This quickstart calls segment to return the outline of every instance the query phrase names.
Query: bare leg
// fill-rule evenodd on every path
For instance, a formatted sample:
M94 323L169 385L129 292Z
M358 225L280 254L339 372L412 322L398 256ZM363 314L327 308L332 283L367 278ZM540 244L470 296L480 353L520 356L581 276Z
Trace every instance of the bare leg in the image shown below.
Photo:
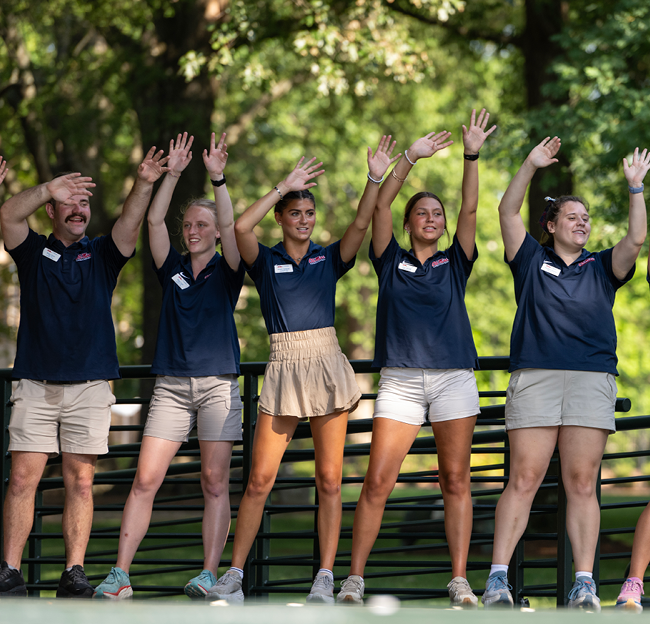
M126 502L122 519L116 566L128 573L135 554L148 529L150 523L154 498L162 483L172 460L182 443L149 436L143 436L136 474L133 485Z
M509 430L508 434L510 443L510 475L508 484L500 498L496 508L495 531L492 564L508 565L517 543L523 534L527 525L531 506L535 495L545 475L557 441L559 427L539 427Z
M646 570L650 561L650 503L644 510L641 515L636 526L634 537L629 577L635 577L643 579Z
M348 411L309 419L314 443L316 465L315 470L316 485L319 497L318 520L318 531L320 551L320 566L331 571L334 564L340 533L342 510L341 489L343 454L347 427Z
M203 492L205 505L202 528L204 551L204 569L210 570L216 577L220 560L228 535L231 517L230 510L229 487L230 465L233 443L226 441L200 441L201 455L201 484Z
M470 472L471 446L476 417L458 419L432 423L439 463L439 480L444 502L444 514L445 530L451 556L452 570L452 579L458 576L466 578L466 567L470 544L473 520L473 512L471 494Z
M598 474L608 434L606 430L579 426L562 426L560 430L558 443L562 472L562 477L567 497L567 530L571 543L576 571L592 572L600 525L600 509L596 494L596 486Z
M351 574L363 576L367 560L379 532L386 502L396 483L401 466L421 427L385 418L374 418L369 465L354 517L351 569Z
M45 453L13 451L11 472L3 510L4 542L4 552L7 563L16 568L20 568L23 551L33 524L34 515L35 497L37 487L44 470L48 457Z
M233 549L232 566L242 569L259 529L265 503L275 481L282 457L294 433L299 421L297 417L275 417L260 411L257 421L253 446L251 471L247 487L239 507Z

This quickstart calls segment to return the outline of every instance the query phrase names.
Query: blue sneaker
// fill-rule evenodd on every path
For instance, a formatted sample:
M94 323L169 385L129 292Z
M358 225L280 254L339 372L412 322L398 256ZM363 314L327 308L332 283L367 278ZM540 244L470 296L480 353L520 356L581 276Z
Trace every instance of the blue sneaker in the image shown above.
M581 576L576 579L568 596L569 600L567 607L572 608L579 608L594 612L601 612L600 600L596 594L596 587L593 579L585 576Z
M210 589L216 584L217 580L211 571L206 569L202 571L200 575L190 580L184 587L184 591L187 596L191 598L200 598L202 599L206 597Z
M482 598L485 608L498 607L507 607L512 608L514 603L510 590L512 588L507 581L507 575L505 571L499 571L490 575L486 582L486 588Z
M110 572L104 581L100 585L95 588L93 598L100 599L121 600L133 597L133 591L130 582L129 575L118 567L114 567Z

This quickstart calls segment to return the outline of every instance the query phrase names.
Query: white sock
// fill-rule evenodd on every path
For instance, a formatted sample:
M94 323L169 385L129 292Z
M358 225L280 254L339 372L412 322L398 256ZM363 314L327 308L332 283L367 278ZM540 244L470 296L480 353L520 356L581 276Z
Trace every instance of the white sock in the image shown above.
M243 570L240 569L235 567L231 567L229 570L229 571L233 571L237 573L242 580L243 580L244 574Z
M65 568L65 571L69 571L71 570L73 566Z
M7 563L8 568L11 570L17 570L19 569Z
M575 574L575 578L577 582L578 577L588 577L589 579L593 579L593 574L592 572L580 571L576 571Z
M327 569L321 568L318 572L319 575L328 575L333 582L334 579L333 573L332 571Z
M490 570L490 575L494 574L496 572L502 571L507 573L509 565L496 564L492 564Z

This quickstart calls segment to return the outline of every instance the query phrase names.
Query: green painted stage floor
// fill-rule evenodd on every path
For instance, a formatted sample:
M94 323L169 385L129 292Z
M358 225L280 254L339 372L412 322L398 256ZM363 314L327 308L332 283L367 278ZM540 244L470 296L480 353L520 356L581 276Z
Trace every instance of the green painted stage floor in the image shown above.
M505 624L525 622L531 624L561 624L567 622L607 620L611 622L637 618L650 619L650 609L640 615L617 611L613 608L606 608L599 614L554 609L518 611L492 610L486 611L481 608L471 611L410 607L387 600L383 604L379 601L360 607L334 606L315 606L296 603L296 606L275 603L243 605L238 607L206 603L189 602L183 603L147 600L120 602L122 603L67 601L48 599L5 599L0 599L0 623L25 624L255 624L395 624L407 621L411 624L468 624L479 621L488 624Z

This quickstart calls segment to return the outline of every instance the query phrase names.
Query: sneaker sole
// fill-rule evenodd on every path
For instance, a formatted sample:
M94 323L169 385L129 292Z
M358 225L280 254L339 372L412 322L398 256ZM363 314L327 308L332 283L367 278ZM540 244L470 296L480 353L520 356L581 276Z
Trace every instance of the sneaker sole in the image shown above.
M104 592L100 594L95 592L92 597L94 599L103 599L116 601L121 600L132 598L133 592L131 585L127 587L123 587L116 593L110 593Z
M457 602L450 600L450 606L458 606L464 609L474 609L478 608L478 599L475 603L471 598L467 597L462 600Z
M512 609L514 606L513 602L506 599L499 599L492 602L484 603L484 609L496 608L503 609L508 608Z
M56 594L56 598L83 599L89 599L93 598L94 593L94 589L92 587L84 588L82 592L78 593L73 593L62 587L58 587Z
M590 612L600 612L601 608L600 604L591 603L582 601L584 602L576 604L571 604L571 602L566 606L569 608L582 610Z
M213 593L209 592L206 596L206 600L212 601L219 600L223 600L231 604L243 604L244 600L244 594L241 589L231 594L223 594Z
M184 591L185 595L193 599L204 599L208 595L209 591L199 585L198 586L190 585L189 584L185 586Z
M632 611L640 614L643 610L643 606L635 601L634 599L630 598L625 602L617 603L616 606L618 609Z
M318 594L309 594L306 599L307 603L314 604L334 604L335 600L333 596L325 596Z
M337 603L351 605L349 604L363 605L363 599L358 598L350 594L341 597L340 594L337 597Z
M0 597L26 597L27 593L26 586L22 585L23 586L18 586L9 590L4 592L0 592Z

